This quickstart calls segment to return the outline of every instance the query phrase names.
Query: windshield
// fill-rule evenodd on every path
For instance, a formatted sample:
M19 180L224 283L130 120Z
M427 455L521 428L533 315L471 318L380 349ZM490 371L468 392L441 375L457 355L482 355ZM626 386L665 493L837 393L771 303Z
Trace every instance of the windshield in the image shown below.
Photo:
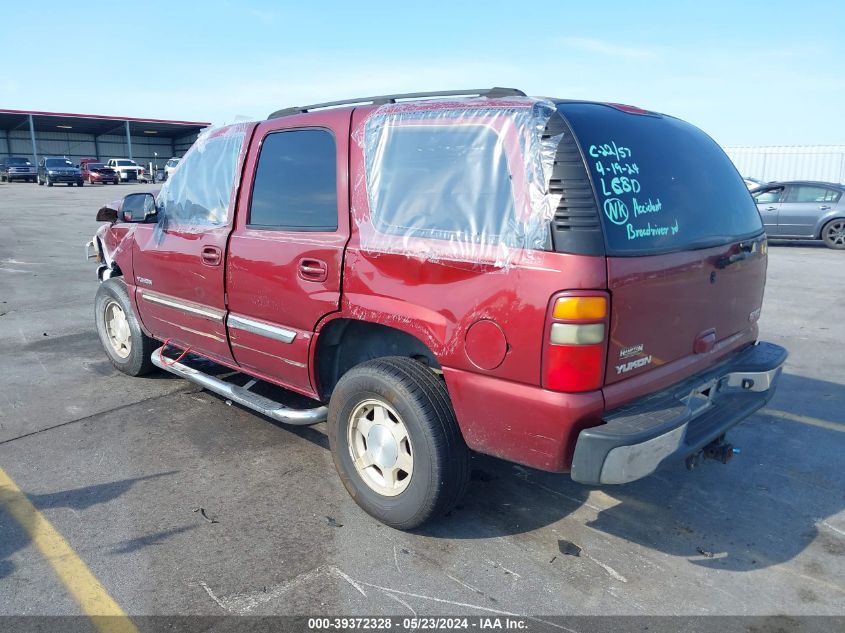
M728 157L713 140L696 127L669 116L631 114L609 106L584 103L561 103L558 108L571 124L589 167L599 204L608 254L629 255L676 251L718 245L759 234L762 230L761 219L747 188Z
M18 157L12 157L6 160L9 165L20 165L24 166L31 165L31 163L29 159Z
M104 168L104 165L100 163L89 163L88 162L87 167L89 170L100 169Z
M69 160L65 159L46 159L45 164L47 168L54 167L73 167L73 163Z
M116 163L119 166L136 166L136 162L129 160L117 160Z

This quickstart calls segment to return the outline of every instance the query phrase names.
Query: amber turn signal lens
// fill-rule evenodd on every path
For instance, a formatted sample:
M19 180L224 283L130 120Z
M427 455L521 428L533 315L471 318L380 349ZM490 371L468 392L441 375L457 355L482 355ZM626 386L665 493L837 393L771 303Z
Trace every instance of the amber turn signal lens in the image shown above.
M597 296L591 296L587 297L561 297L556 300L553 312L554 319L571 320L596 320L605 318L607 311L607 302L605 297Z

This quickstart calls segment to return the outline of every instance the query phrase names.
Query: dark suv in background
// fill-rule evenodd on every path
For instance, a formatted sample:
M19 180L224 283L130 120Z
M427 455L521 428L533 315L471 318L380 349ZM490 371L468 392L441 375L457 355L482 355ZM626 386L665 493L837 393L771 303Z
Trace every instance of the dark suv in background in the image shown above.
M16 179L35 183L37 176L36 166L26 157L14 156L0 159L0 181L6 181L10 182Z
M67 183L70 187L74 184L80 187L83 186L84 182L81 172L69 159L62 157L46 157L41 159L38 169L37 176L38 184L51 186L55 183Z

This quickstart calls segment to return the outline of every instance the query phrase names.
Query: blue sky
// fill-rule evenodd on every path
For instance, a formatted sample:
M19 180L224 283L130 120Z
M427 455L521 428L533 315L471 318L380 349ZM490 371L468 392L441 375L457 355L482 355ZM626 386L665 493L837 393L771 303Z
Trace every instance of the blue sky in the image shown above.
M225 122L241 117L262 118L282 106L382 93L501 85L521 88L529 94L620 102L673 114L701 127L724 145L845 144L845 3L840 0L788 2L582 1L447 2L411 0L387 2L262 2L255 0L191 2L95 3L11 2L3 6L3 51L16 62L0 64L0 108L26 109Z

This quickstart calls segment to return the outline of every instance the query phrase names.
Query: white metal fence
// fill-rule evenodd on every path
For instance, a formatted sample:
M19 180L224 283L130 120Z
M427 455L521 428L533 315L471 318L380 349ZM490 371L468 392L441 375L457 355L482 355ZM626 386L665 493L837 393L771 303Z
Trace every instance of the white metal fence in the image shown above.
M767 181L780 180L810 180L830 182L845 183L845 145L832 146L769 146L747 147L726 147L725 150L743 176Z

